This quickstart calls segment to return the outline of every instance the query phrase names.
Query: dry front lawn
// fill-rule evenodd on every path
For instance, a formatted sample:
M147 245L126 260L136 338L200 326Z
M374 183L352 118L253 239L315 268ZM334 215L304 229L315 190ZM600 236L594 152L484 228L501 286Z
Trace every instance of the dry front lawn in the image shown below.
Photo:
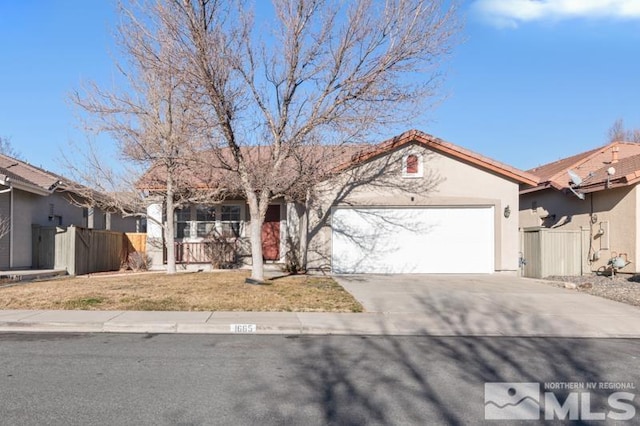
M132 275L124 274L106 277L97 276L59 279L0 288L0 309L114 310L207 311L271 311L330 312L362 312L362 306L346 291L331 278L322 276L291 276L274 279L263 285L251 285L244 282L249 272L241 271L222 272L182 273L174 275L155 273Z

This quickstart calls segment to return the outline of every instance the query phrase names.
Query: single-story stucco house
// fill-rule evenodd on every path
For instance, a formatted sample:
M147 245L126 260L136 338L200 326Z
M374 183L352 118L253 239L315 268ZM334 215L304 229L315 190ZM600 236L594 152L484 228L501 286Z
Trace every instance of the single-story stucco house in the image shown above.
M640 272L640 161L640 144L617 141L600 147L532 169L527 172L539 177L539 184L533 187L522 187L520 193L520 226L524 229L542 228L564 230L583 230L588 238L583 254L589 270L596 271L606 268L612 258L620 256L631 262L620 271L628 273Z
M102 211L97 208L83 208L72 202L71 197L80 198L70 188L70 181L56 174L34 166L24 161L0 154L0 220L5 226L4 236L0 239L0 270L31 268L33 260L32 231L34 226L49 227L66 227L71 225L96 229L108 229L124 232L135 232L137 219L132 217L124 218L120 215Z
M318 184L312 209L306 211L309 224L309 267L341 273L517 273L519 244L518 224L519 190L520 186L535 186L538 182L535 176L419 131L412 130L379 144L359 149L335 167L331 176ZM228 199L223 202L210 205L190 205L177 211L175 217L177 245L190 247L190 254L196 253L195 248L213 228L230 237L247 239L249 218L247 204L241 199ZM284 198L274 200L268 211L263 230L264 257L267 261L284 262L289 244L294 244L298 237L302 210L298 204ZM157 267L163 264L163 251L154 241L162 240L162 200L150 197L148 207L148 251ZM189 262L188 253L178 249L179 261ZM191 262L203 261L194 255Z

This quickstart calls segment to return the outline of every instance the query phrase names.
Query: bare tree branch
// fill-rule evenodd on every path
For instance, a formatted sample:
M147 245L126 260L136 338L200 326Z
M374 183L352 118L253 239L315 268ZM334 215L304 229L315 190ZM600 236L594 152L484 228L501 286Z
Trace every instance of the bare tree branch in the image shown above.
M22 159L21 153L14 148L11 142L10 138L0 136L0 153L17 159Z
M455 4L448 0L361 0L353 3L340 0L273 0L274 18L256 23L253 11L244 0L141 0L122 10L123 23L119 29L120 40L130 62L125 73L131 90L122 92L89 86L85 96L74 95L74 101L97 119L94 130L110 133L119 143L123 155L137 163L148 165L161 174L169 219L175 195L188 192L187 171L196 162L211 173L208 188L238 192L247 200L251 217L250 234L253 279L263 279L261 229L269 203L282 196L307 204L313 201L314 186L330 178L329 168L344 147L367 143L393 125L410 123L432 104L441 81L440 66L454 44L459 29ZM374 184L369 178L352 173L350 177L360 179L359 184ZM168 230L171 220L167 221L166 241L172 240ZM345 187L356 183L348 180Z
M609 142L613 142L620 141L627 142L640 143L640 128L634 129L628 129L625 127L624 120L620 118L616 120L609 130L608 135Z

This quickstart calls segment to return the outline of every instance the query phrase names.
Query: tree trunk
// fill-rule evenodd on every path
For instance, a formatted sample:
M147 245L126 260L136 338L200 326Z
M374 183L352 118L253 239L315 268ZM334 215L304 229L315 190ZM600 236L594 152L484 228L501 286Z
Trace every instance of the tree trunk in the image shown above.
M299 219L299 257L300 267L303 271L307 271L308 253L309 222L309 215L311 206L310 197L307 195L303 209Z
M165 233L165 240L167 256L167 265L166 270L167 274L172 274L176 273L175 245L174 230L174 212L175 208L174 201L174 197L173 180L171 175L171 171L167 174L166 193L166 222L164 227Z
M264 281L264 265L262 243L262 227L266 212L266 208L268 205L268 201L259 200L256 194L249 192L247 198L251 218L250 227L250 236L252 263L251 279L258 281Z

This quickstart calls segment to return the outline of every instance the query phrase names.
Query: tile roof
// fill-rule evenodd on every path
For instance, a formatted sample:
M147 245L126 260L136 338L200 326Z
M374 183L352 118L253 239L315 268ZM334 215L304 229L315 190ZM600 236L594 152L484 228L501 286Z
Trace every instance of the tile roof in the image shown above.
M26 162L1 154L0 155L0 174L4 175L11 180L35 187L41 190L49 191L64 179L60 176L40 168L33 166Z
M361 152L352 158L352 163L357 163L366 161L371 158L378 156L404 145L412 143L418 143L438 152L451 156L459 160L467 162L479 167L493 172L523 184L533 186L537 185L539 180L538 176L497 161L467 149L418 130L410 130Z
M640 177L640 144L634 143L617 141L588 151L531 169L528 171L540 177L540 184L534 190L544 189L551 186L557 189L569 188L570 182L568 171L572 169L583 181L580 187L585 192L632 184L636 174ZM606 173L612 166L616 172L612 175ZM617 160L614 160L614 150L617 150ZM524 190L525 193L531 190Z
M573 156L562 159L528 170L528 172L532 173L538 176L541 182L546 182L551 180L556 175L560 173L564 173L578 163L597 151L602 148L597 148Z
M315 165L317 175L327 177L346 170L405 145L415 143L424 145L431 149L469 163L519 183L534 186L539 182L537 176L515 168L417 130L411 130L375 145L334 146L330 145L321 145L307 146L296 154L304 158L302 163ZM229 178L229 173L221 167L212 168L210 160L205 167L201 167L185 165L179 176L181 183L200 189L213 189L221 183L235 185ZM138 182L139 189L162 190L165 186L166 173L160 167L151 167ZM262 159L271 154L270 147L243 147L245 157L251 167L259 168ZM288 159L289 163L279 178L285 183L296 177L296 168L300 160ZM218 152L218 159L214 154L208 159L217 162L224 161L229 154L226 148ZM261 182L256 182L257 189ZM294 170L293 174L286 172Z

